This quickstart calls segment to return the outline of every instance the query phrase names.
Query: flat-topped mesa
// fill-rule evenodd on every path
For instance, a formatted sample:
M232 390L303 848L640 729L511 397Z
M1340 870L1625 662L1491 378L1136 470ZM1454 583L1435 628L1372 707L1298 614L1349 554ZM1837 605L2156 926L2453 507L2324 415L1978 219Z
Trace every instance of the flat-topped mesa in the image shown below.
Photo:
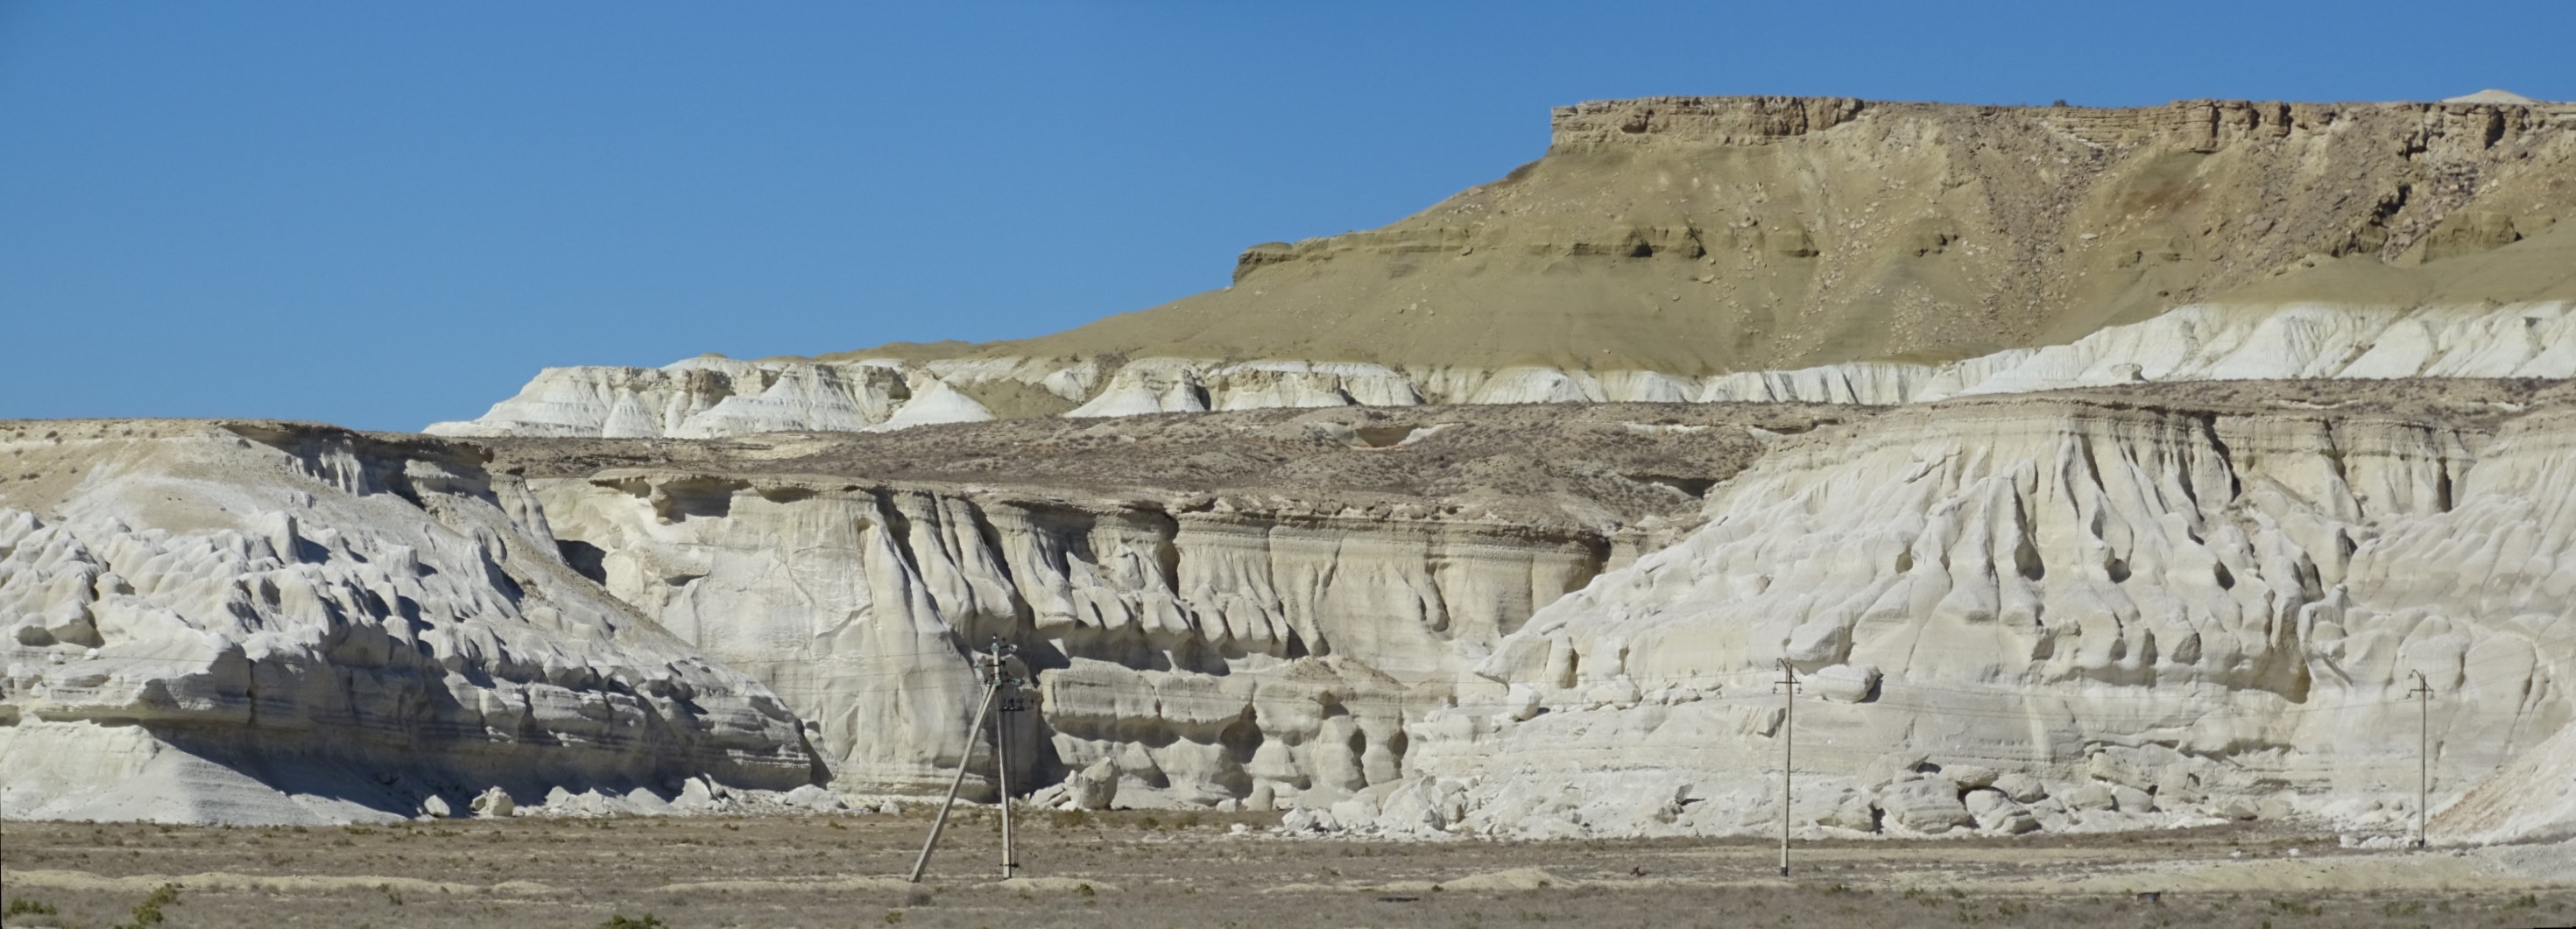
M2558 104L2489 101L2370 103L2303 103L2238 100L2179 100L2160 106L2111 108L2059 106L2037 107L1870 101L1844 97L1766 96L1660 96L1620 100L1589 101L1553 110L1551 152L1611 145L1672 142L1724 145L1756 145L1819 133L1868 117L1921 120L2028 121L2036 127L2063 133L2089 145L2119 147L2161 142L2190 151L2211 152L2231 143L2286 138L2352 120L2418 124L2424 140L2449 140L2487 149L2533 129L2565 130L2576 109Z
M2177 333L2235 319L2262 334L2261 318L2303 307L2332 314L2343 331L2380 331L2406 313L2438 332L2482 314L2531 310L2548 326L2575 297L2576 135L2576 106L2498 97L2433 103L2295 103L2197 100L2134 108L1983 106L1806 97L1664 97L1585 103L1555 111L1555 142L1542 157L1382 228L1254 246L1240 255L1230 286L1038 338L971 346L897 347L761 362L691 360L664 372L552 369L479 420L431 427L456 435L708 436L798 429L883 430L944 421L1304 406L1754 398L1894 403L1968 389L2033 352L2190 311L2152 329ZM2255 361L2195 341L2184 369L2230 375ZM2496 374L2559 371L2559 361L2534 346L2531 369L2463 362ZM2425 369L2395 360L2354 370Z
M1660 96L1625 100L1593 101L1555 108L1551 120L1552 148L1655 139L1734 144L1753 144L1830 129L1859 115L1869 104L1859 99L1834 97L1726 96Z

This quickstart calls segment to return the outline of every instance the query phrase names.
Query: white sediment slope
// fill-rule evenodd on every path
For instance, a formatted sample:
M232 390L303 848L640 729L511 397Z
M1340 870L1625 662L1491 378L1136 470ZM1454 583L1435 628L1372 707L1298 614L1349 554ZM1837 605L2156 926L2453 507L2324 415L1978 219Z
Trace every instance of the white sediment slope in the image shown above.
M1760 833L1777 821L1781 659L1808 682L1797 721L1800 791L1794 818L1808 834L2109 829L2299 814L2385 841L2412 823L2417 707L2404 699L2418 673L2431 685L2436 839L2542 838L2575 830L2564 784L2576 586L2576 419L2563 409L2515 419L2493 438L2436 424L2212 415L2037 400L1958 404L1778 451L1710 497L1705 529L1542 610L1478 670L1512 688L1486 705L1430 710L1413 729L1415 778L1378 803L1334 810L1347 822L1415 830L1452 826L1501 834ZM1426 816L1420 798L1452 796L1449 814Z
M1317 513L996 492L854 487L819 479L716 479L642 470L536 482L554 530L594 550L605 586L718 658L767 680L812 719L843 790L916 789L957 759L974 689L959 646L997 636L1020 644L1038 682L1036 714L1018 721L1024 784L1049 785L1042 802L1291 807L1291 827L1526 836L1761 833L1776 827L1780 702L1771 685L1785 656L1800 674L1798 828L1825 835L2118 830L2250 818L2304 817L2370 841L2393 841L2412 818L2415 707L2401 700L2418 672L2434 687L2436 839L2500 840L2576 830L2562 790L2576 579L2576 416L2560 401L2487 423L2276 405L2256 411L2157 400L2152 392L2105 397L1965 398L1791 438L1707 497L1704 528L1632 563L1606 557L1602 541L1444 514Z
M711 662L566 568L525 488L482 472L480 450L433 440L379 439L325 427L253 422L65 421L0 424L11 479L0 482L0 776L0 817L242 823L325 822L412 815L427 806L464 814L474 798L496 788L528 805L556 790L670 800L696 784L784 790L810 783L815 769L796 720L762 684Z
M1027 666L1041 671L1043 719L1019 725L1018 783L1050 783L1106 763L1131 803L1235 803L1319 784L1359 786L1393 775L1402 752L1406 694L1442 689L1529 613L1597 574L1610 547L1602 535L1435 514L1313 511L1284 500L1261 508L1140 498L1084 499L1003 491L854 486L826 479L719 479L670 472L608 471L586 479L540 479L533 486L555 532L596 557L584 570L710 656L766 680L816 726L838 788L860 792L936 790L962 755L978 688L964 651L997 636L1022 645Z
M1405 406L1432 403L1666 402L1786 401L1891 405L1953 397L2132 383L2315 378L2576 378L2576 304L2543 301L2497 305L2396 308L2318 302L2194 304L2136 324L2111 327L2063 345L2010 350L1941 365L1862 361L1804 369L1691 376L1652 371L1570 371L1547 367L1402 366L1282 359L1241 362L1178 358L1142 358L1122 363L1025 359L913 363L883 359L837 362L690 359L661 369L549 368L516 395L477 420L431 424L432 434L699 438L776 431L867 431L989 419L996 415L969 395L978 388L1004 384L1060 398L1076 417L1288 407Z
M633 468L527 481L482 474L472 447L250 424L14 426L9 447L39 477L1 485L0 630L7 632L8 815L268 821L355 816L437 797L454 808L488 785L574 812L652 808L694 781L785 789L820 772L843 793L928 792L962 759L988 796L992 761L965 737L976 686L964 652L995 637L1020 645L1035 711L1013 716L1017 782L1048 804L1290 809L1288 826L1416 836L1732 835L1776 828L1781 659L1801 676L1795 828L1807 835L1928 835L2147 828L2245 818L2302 819L2368 842L2396 842L2413 817L2415 674L2432 685L2434 839L2496 842L2576 833L2566 789L2576 592L2576 414L2561 389L2466 417L2396 407L2193 401L2190 389L2129 388L2103 393L1961 398L1776 439L1751 467L1707 492L1703 525L1658 551L1620 556L1605 531L1518 524L1451 508L1321 509L1293 499L1044 492Z

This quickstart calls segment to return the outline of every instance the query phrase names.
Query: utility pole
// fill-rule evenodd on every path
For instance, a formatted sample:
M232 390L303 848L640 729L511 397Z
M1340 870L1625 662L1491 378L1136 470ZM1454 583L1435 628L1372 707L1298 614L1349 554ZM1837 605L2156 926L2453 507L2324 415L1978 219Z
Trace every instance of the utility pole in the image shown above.
M926 870L927 864L954 806L971 761L972 748L984 733L984 720L994 704L1003 683L1000 646L997 638L994 654L978 658L975 665L984 693L972 719L952 784L908 879L910 883L919 883Z
M1784 714L1782 724L1782 795L1781 814L1780 873L1784 878L1790 874L1789 851L1791 832L1791 774L1793 759L1794 731L1794 697L1800 685L1788 660L1784 657L1778 662L1783 677L1774 687L1784 694Z
M1003 673L1005 657L1017 649L1004 644L997 635L992 640L989 650L993 669L995 693L1008 688L1008 696L1002 696L994 732L996 753L1002 842L1002 879L1007 880L1014 876L1018 863L1016 858L1012 816L1013 797L1009 787L1010 756L1009 751L1011 714L1025 710L1026 706L1017 692L1022 681Z
M2433 692L2421 672L2410 672L2416 682L2409 692L2409 697L2419 702L2419 791L2417 825L2413 846L2422 849L2427 843L2426 825L2429 794L2429 705Z

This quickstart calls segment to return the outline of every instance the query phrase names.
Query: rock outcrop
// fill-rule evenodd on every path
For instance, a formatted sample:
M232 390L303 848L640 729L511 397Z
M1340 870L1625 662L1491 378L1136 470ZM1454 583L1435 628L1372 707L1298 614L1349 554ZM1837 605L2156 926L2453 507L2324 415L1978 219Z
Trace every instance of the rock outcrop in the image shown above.
M1425 714L1413 730L1414 766L1468 787L1465 828L1495 832L1757 832L1775 819L1780 700L1770 684L1784 659L1819 691L1837 668L1867 667L1884 676L1865 700L1806 699L1797 717L1801 791L1868 798L1895 830L1930 835L1975 822L2001 832L2024 829L2008 800L2046 829L2095 829L2249 816L2310 815L2352 830L2397 832L2411 817L2416 707L2404 700L2418 673L2435 688L2434 802L2445 805L2553 739L2576 715L2561 678L2576 649L2561 632L2571 618L2570 417L2564 404L2506 419L2225 411L2120 395L1955 402L1786 445L1710 495L1704 529L1545 608L1480 667L1497 696ZM2525 835L2569 828L2563 814L2485 813L2436 816L2436 832ZM1792 813L1811 829L1852 828L1830 803ZM2010 797L1977 799L1996 768L2025 775ZM1675 811L1658 799L1679 790L1695 801ZM1988 769L1972 781L1943 776L1963 765ZM1576 802L1544 805L1568 784Z
M2143 322L2106 328L2064 345L2015 349L1944 364L1875 361L1689 377L1650 371L1583 372L1531 366L1494 370L1428 367L1397 369L1359 363L1250 362L1147 357L1109 370L1095 364L1054 369L1022 364L999 369L1010 377L1036 374L1040 381L973 382L954 388L934 367L899 370L892 361L735 363L775 385L864 382L850 370L869 372L886 385L924 384L923 400L883 399L884 416L859 426L850 416L800 413L827 407L777 402L750 416L731 394L733 378L709 376L703 360L693 359L668 369L553 368L481 421L433 424L432 433L462 436L712 437L767 432L843 429L870 431L995 418L965 392L1013 386L1040 392L1101 379L1097 394L1062 396L1064 417L1095 417L1276 408L1612 402L1789 402L1894 405L1963 396L2154 382L2297 379L2576 378L2576 301L2550 300L2489 306L2419 305L2406 287L2390 285L2386 305L2270 299L2185 306ZM2515 266L2563 256L2565 275L2576 281L2576 252L2535 251L2508 257ZM2474 278L2504 261L2463 260L2447 271ZM674 412L663 418L600 412L644 403ZM2294 277L2276 288L2295 293L2309 282ZM2329 259L2316 276L2330 280L2341 270ZM2513 268L2502 268L2485 280L2510 279ZM623 393L615 384L653 384Z
M481 450L432 440L375 437L325 427L259 422L61 422L0 425L0 625L0 816L239 823L341 821L465 807L481 791L533 802L551 789L672 792L690 777L781 790L812 781L815 765L796 719L762 684L706 659L565 567L526 488L484 470Z
M980 345L899 345L799 360L690 359L665 369L553 368L479 420L432 426L451 435L701 436L821 429L879 429L998 416L1107 415L1292 406L1762 399L1888 404L1971 391L2041 349L2154 318L2153 332L2187 340L2216 313L2247 321L2281 311L2351 317L2342 329L2385 329L2399 310L2432 334L2476 316L2532 311L2559 317L2576 297L2576 237L2557 222L2576 211L2576 106L2484 99L2409 104L2308 104L2196 101L2133 109L1978 107L1826 98L1660 97L1559 108L1546 157L1385 228L1247 249L1229 287L1042 338ZM2354 359L2326 345L2307 367L2341 368ZM2025 370L1986 389L2037 389ZM2512 376L2489 363L2450 376ZM2183 367L2170 377L2249 376ZM2163 344L2165 354L2192 355L2187 341ZM2339 376L2384 376L2381 363Z
M988 797L992 760L965 731L979 689L966 653L994 639L1017 645L1027 711L1009 715L1019 785L1059 804L1293 809L1292 828L1512 836L1766 834L1776 826L1781 660L1801 677L1794 824L1809 835L1941 835L2114 830L2250 818L2302 818L2359 835L2397 835L2411 819L2415 675L2433 686L2435 838L2488 841L2576 832L2559 788L2574 705L2566 697L2576 398L2553 380L2146 383L1873 409L1735 404L1278 411L962 424L871 435L812 433L720 441L509 439L472 447L238 425L140 445L218 451L235 489L252 463L296 491L167 503L194 460L135 453L114 473L47 459L7 499L50 501L19 515L0 592L14 597L9 739L69 758L116 758L112 738L236 773L269 770L203 746L272 740L346 770L397 771L386 784L463 812L494 770L548 771L547 789L504 791L520 812L583 815L718 804L703 770L778 787L808 771L794 713L813 735L812 763L843 793L929 792L960 762ZM326 717L285 685L224 716L231 640L256 683L273 632L218 634L202 668L84 708L136 623L113 605L158 596L179 616L214 615L122 547L190 536L245 557L249 607L266 629L353 629L412 644L353 655L341 638L313 640L344 693L406 692L440 749L397 769L363 738L327 750L262 734L273 725L415 733L392 720ZM59 764L11 773L15 816L122 808L74 791ZM694 692L677 701L616 673L641 651ZM332 570L374 594L300 599ZM88 528L106 512L147 513L161 531ZM482 687L531 709L505 734ZM223 507L297 515L244 529ZM85 574L65 537L104 552Z
M1065 421L927 430L867 439L802 437L773 450L752 442L676 460L647 443L508 442L501 454L528 482L576 567L710 656L761 678L813 722L840 790L935 790L960 759L986 766L965 733L979 690L966 652L996 638L1018 645L1042 712L1014 720L1023 785L1089 777L1079 794L1142 804L1288 799L1318 784L1345 791L1391 780L1404 753L1404 705L1445 688L1538 608L1671 535L1663 520L1687 516L1696 493L1758 454L1764 436L1811 428L1830 407L1600 407L1575 416L1494 409L1456 418L1326 411L1111 422ZM966 451L1043 450L1045 465L1014 455L1012 486L983 483L985 461ZM917 470L905 481L856 477L901 462ZM623 466L619 459L660 455L658 466Z
M2309 817L2360 832L2395 830L2411 816L2412 674L2437 688L2436 802L2448 805L2486 779L2563 777L2518 761L2576 718L2555 676L2567 653L2563 492L2571 397L2539 381L2130 385L2026 398L1967 398L1810 430L1774 418L1750 467L1665 484L1705 495L1699 527L1670 545L1625 533L1639 512L1571 525L1526 513L1499 521L1444 506L1314 506L1331 472L1288 466L1316 483L1255 493L1086 484L1080 492L927 481L887 485L798 472L841 460L807 436L783 459L671 470L620 466L607 445L540 463L541 441L507 446L585 571L714 655L763 677L820 724L825 752L850 789L918 789L960 757L973 688L962 649L995 637L1018 644L1036 684L1016 784L1067 783L1052 800L1298 807L1302 826L1525 836L1758 833L1774 828L1780 708L1770 684L1784 655L1802 677L1798 822L1827 834L2121 829L2246 817ZM1046 428L1061 438L1012 446L1082 449L1078 436L1114 434L1141 474L1207 453L1164 430L1346 438L1351 461L1443 454L1449 437L1507 409L1425 408L1366 437L1353 413L1226 414ZM2487 798L2436 819L2442 835L2518 836L2567 827L2563 814ZM1690 437L1714 425L1629 414L1625 435ZM903 435L924 449L997 424Z

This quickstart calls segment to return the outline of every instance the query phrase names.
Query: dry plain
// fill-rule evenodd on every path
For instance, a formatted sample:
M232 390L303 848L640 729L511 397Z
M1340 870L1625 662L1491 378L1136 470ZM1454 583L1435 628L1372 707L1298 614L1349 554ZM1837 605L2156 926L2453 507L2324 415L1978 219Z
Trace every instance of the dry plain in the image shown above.
M1775 847L1758 841L1395 842L1277 837L1267 814L1047 813L1023 817L1021 880L997 882L998 841L989 809L963 815L919 888L901 882L928 824L925 810L903 814L727 819L476 820L306 829L10 822L0 856L12 908L5 925L698 927L943 926L1326 926L1679 925L2364 927L2565 925L2576 918L2576 855L2562 845L2367 852L2340 850L2334 837L2243 827L2097 837L1800 843L1792 877L1778 877Z

